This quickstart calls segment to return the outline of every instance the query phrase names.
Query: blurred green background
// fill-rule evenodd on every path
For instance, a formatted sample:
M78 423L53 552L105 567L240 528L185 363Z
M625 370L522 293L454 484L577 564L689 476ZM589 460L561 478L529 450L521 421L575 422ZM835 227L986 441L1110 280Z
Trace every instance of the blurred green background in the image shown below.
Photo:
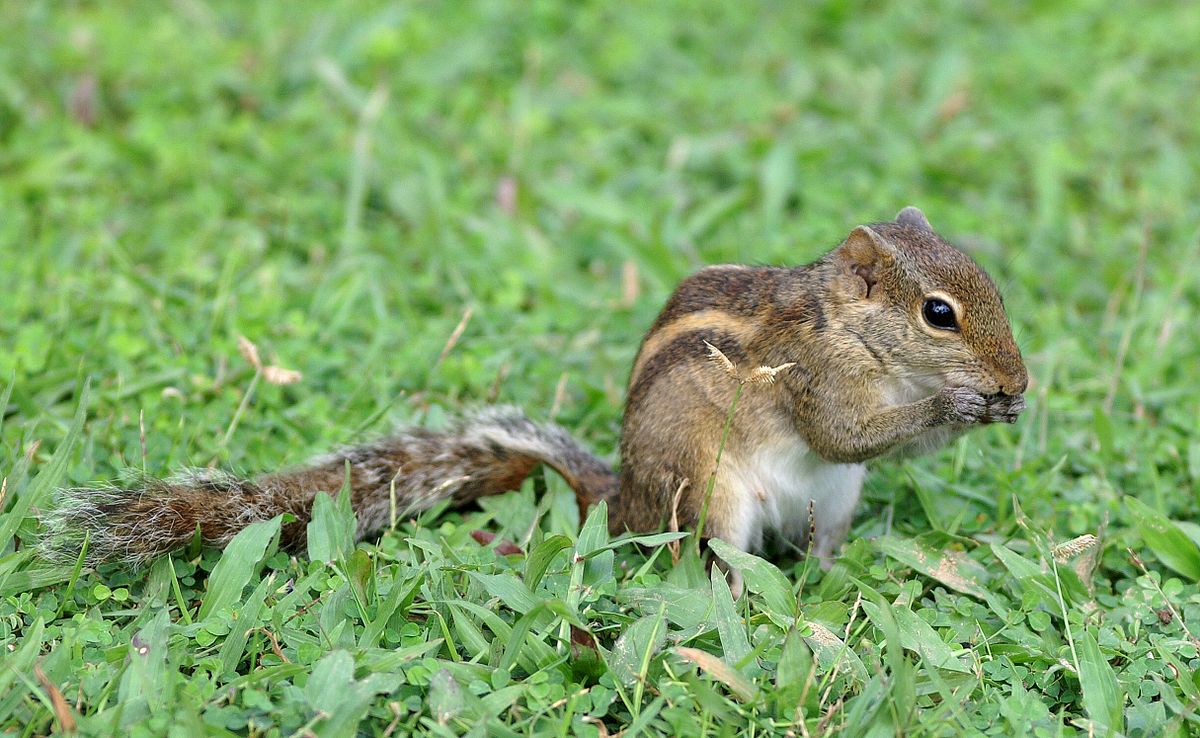
M91 437L119 449L138 409L161 431L189 416L182 447L153 455L156 466L203 454L240 399L227 374L247 371L232 350L239 333L306 375L302 386L261 397L275 409L247 417L239 445L273 444L272 457L338 439L384 405L408 416L417 404L501 399L545 412L565 371L564 416L610 447L626 371L641 333L678 278L714 261L801 264L833 246L854 224L887 218L905 204L919 204L939 229L975 253L1001 284L1040 390L1057 389L1039 409L1089 421L1114 379L1118 344L1131 331L1138 373L1116 380L1121 409L1196 410L1182 380L1197 356L1182 333L1160 342L1159 325L1194 326L1196 287L1187 268L1196 252L1199 11L1192 4L1147 4L1135 14L1114 14L1107 3L986 4L656 3L629 9L602 3L241 4L181 3L34 3L6 6L0 78L1 271L7 275L0 376L15 375L20 421L70 409L64 400L81 370L104 388ZM466 308L474 313L456 350L434 371L438 354ZM1134 304L1139 250L1146 254L1145 287Z
M1 435L5 471L31 452L35 471L62 439L86 376L93 388L80 450L69 459L67 482L113 478L129 466L154 473L215 461L240 471L272 468L409 421L436 423L463 407L491 401L517 403L541 419L553 415L605 455L614 451L628 367L643 332L678 279L709 262L801 264L834 247L855 224L891 218L903 205L920 205L938 230L971 252L999 282L1033 377L1029 410L1015 428L990 428L931 458L873 473L855 537L893 531L1003 538L1017 530L1012 500L1060 541L1110 522L1098 586L1114 598L1136 578L1123 547L1145 549L1123 494L1185 522L1200 514L1200 230L1200 6L1186 2L813 2L211 2L168 2L8 2L0 9L0 381L13 387ZM304 373L298 385L247 388L254 371L236 353L239 334L257 343L266 360ZM460 338L443 350L469 310ZM25 487L13 482L6 509Z
M1196 305L1198 74L1200 11L1192 4L1160 3L1119 15L1104 3L925 5L655 3L635 8L585 3L240 4L181 1L173 4L87 3L6 5L0 72L0 272L6 275L0 376L16 376L17 421L5 431L8 444L69 412L77 376L92 375L100 390L88 434L97 446L78 473L89 479L141 459L135 417L144 410L155 471L220 455L233 465L298 460L313 448L348 440L380 414L406 420L429 406L499 399L547 414L565 374L560 418L607 450L614 446L626 371L641 334L677 280L704 263L802 263L833 247L854 224L888 218L906 203L920 205L939 229L973 252L1000 282L1035 379L1035 407L1023 424L1026 454L1089 446L1094 411L1115 408L1114 420L1152 422L1162 413L1187 432L1195 429ZM306 378L290 390L265 387L229 449L217 449L250 371L233 350L240 333ZM473 313L458 346L438 365L440 351L467 308ZM1130 447L1127 462L1165 451Z

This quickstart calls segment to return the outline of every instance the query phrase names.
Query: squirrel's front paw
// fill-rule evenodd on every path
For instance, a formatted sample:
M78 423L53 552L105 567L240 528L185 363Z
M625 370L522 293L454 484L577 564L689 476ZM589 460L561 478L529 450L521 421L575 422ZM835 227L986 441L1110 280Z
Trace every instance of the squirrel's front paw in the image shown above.
M1025 408L1025 401L1022 395L1010 395L996 394L986 396L987 408L983 422L1002 422L1011 424L1016 422L1019 415Z
M988 413L988 403L987 398L976 390L966 387L948 387L941 390L941 398L944 404L944 411L947 422L968 425L983 422Z

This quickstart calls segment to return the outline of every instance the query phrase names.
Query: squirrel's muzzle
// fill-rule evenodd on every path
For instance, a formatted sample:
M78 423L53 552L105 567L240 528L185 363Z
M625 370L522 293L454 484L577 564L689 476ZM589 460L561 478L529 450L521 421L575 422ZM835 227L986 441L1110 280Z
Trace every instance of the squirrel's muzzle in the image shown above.
M1022 365L1018 371L1008 372L1001 374L999 378L999 382L1000 392L1005 395L1014 396L1020 395L1024 393L1028 386L1028 373Z
M997 351L993 365L995 376L1000 392L1005 395L1014 396L1023 394L1028 386L1028 373L1019 351L1013 342L1010 346L1002 347Z

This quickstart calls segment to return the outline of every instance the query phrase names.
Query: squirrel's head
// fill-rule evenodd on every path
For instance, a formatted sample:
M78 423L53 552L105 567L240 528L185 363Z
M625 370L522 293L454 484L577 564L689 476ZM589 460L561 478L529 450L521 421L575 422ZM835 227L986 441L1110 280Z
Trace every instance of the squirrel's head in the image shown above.
M1000 296L991 278L968 256L938 236L920 210L906 206L893 222L857 226L830 258L837 269L832 283L834 299L841 304L842 325L856 335L880 361L902 378L911 378L922 384L969 386L985 394L1019 395L1025 391L1028 378Z

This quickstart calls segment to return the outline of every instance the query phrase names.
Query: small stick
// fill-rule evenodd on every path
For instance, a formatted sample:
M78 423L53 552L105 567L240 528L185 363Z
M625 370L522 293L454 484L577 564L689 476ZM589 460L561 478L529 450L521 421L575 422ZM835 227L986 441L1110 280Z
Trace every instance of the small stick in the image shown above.
M435 371L445 359L457 343L463 334L473 314L472 307L467 307L464 312L459 322L452 332L433 366L431 371Z
M144 422L144 408L139 410L139 430L140 446L142 461L142 471L145 475L147 466L147 446Z
M561 409L565 397L565 393L568 379L568 373L563 372L560 377L556 387L555 393L551 408L549 412L549 416L552 420L557 416Z
M230 424L219 445L223 447L227 446L240 422L241 418L245 412L262 375L262 368L258 367L232 419Z

